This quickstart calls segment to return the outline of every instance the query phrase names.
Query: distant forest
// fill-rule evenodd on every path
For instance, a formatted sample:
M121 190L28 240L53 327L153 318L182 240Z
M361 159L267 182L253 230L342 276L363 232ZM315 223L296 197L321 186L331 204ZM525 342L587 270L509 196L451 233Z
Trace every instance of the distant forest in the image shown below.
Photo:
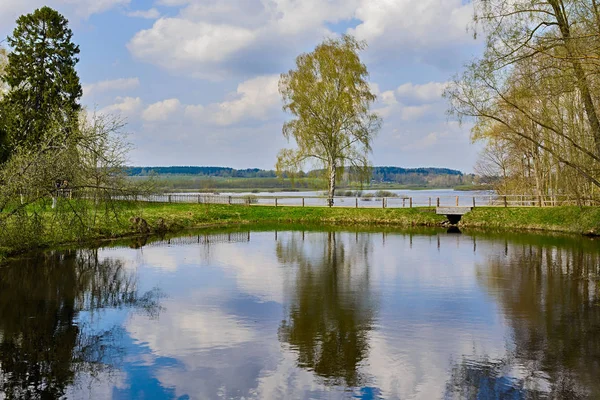
M223 167L172 166L170 167L130 167L127 172L133 178L143 179L152 176L158 178L159 186L166 190L206 190L232 188L243 189L259 188L278 189L308 189L320 186L318 177L323 175L321 170L315 170L299 174L293 182L289 179L279 179L274 170L248 169L236 169ZM369 187L379 187L383 185L391 185L420 188L451 188L464 185L470 185L474 180L474 176L464 174L460 171L446 168L406 168L384 166L373 168L372 178ZM339 187L352 187L358 185L347 175L343 175Z
M194 175L210 177L235 178L273 178L277 177L276 173L272 170L252 169L236 169L224 167L175 166L168 167L132 167L128 168L128 175L133 176L166 175ZM440 175L463 176L462 171L444 168L406 168L383 166L385 167L374 167L372 180L379 182L397 182L401 176L412 175L420 175L424 176L433 175ZM301 173L299 177L308 177L316 175L319 171L310 171L307 173Z

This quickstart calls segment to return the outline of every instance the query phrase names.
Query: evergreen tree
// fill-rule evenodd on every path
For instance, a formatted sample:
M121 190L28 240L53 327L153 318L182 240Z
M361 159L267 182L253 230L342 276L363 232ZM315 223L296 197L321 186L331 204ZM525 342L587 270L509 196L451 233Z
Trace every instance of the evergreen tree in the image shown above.
M9 148L20 145L35 146L43 140L46 131L51 124L63 126L66 134L76 125L77 115L81 107L78 102L82 94L82 89L75 67L78 62L79 47L72 42L73 33L68 26L68 21L56 11L48 7L43 7L30 14L19 17L13 35L7 39L12 51L8 56L8 64L2 79L10 89L0 104L0 129L8 136Z

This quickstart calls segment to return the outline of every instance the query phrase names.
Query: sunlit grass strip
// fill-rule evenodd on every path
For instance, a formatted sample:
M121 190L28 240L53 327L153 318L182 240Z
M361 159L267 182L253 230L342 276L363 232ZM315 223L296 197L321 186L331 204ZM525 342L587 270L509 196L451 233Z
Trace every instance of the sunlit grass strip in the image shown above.
M560 207L534 208L530 207L498 208L476 208L471 212L463 217L462 225L466 227L496 228L510 230L516 229L521 230L535 230L553 232L560 232L593 235L600 235L600 207L589 207L564 206Z
M70 231L66 220L67 214L57 215L53 210L46 208L37 210L42 226L38 247L48 247L72 243L92 242L96 240L126 237L148 233L177 233L189 229L232 226L247 224L267 224L271 226L290 224L299 224L321 228L337 226L375 227L439 227L445 222L445 217L436 215L433 208L398 208L394 209L366 208L284 207L262 206L177 204L159 203L120 203L118 213L115 217L98 219L95 225L83 236L74 230ZM597 235L600 231L600 208L588 207L565 206L552 208L476 208L470 213L464 216L461 225L465 228L473 227L509 230L530 230ZM141 218L148 224L148 231L142 232L131 221L132 216ZM15 249L0 245L0 256L14 253ZM61 229L56 229L57 223Z

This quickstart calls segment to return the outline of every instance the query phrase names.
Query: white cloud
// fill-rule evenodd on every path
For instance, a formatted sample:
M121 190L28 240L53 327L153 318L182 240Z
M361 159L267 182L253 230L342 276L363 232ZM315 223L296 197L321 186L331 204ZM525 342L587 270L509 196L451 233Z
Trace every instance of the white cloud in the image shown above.
M155 22L154 26L150 29L138 32L129 43L128 48L136 58L152 62L166 69L179 70L190 70L194 75L203 76L209 76L213 74L212 69L206 70L206 64L215 64L223 61L228 57L248 45L253 39L254 33L249 30L230 25L214 25L202 22L196 23L188 20L177 18L162 18Z
M84 96L91 96L95 94L112 91L121 90L128 90L132 89L137 88L140 84L139 78L135 77L136 78L123 78L111 80L106 80L95 83L83 85L83 90Z
M431 105L425 104L427 105L413 106L402 106L400 109L400 114L403 121L413 121L418 120L426 116L428 112L432 109Z
M177 112L180 108L181 104L179 100L174 98L152 104L145 109L142 114L142 119L147 122L166 121L173 113Z
M407 145L401 146L402 151L407 151L422 150L433 146L438 143L438 134L433 132L420 139Z
M144 10L139 10L128 12L126 14L127 16L140 18L149 19L156 19L160 17L160 12L155 8L150 8L152 9Z
M443 92L448 85L448 82L430 82L425 84L417 84L407 83L402 85L396 89L396 94L401 98L420 101L423 102L441 101Z
M131 0L0 0L0 26L13 26L17 18L21 15L32 12L36 9L46 5L55 8L73 22L73 19L84 19L94 14L105 12L112 8L129 4ZM9 33L0 28L0 33L4 34Z
M456 44L469 39L466 28L473 15L472 5L459 0L363 0L355 12L355 18L362 22L356 28L349 31L360 39L365 40L377 47L390 47L418 49L423 47L428 48L439 47L449 44Z
M92 15L97 13L101 13L106 11L117 6L121 5L121 6L129 4L131 0L59 0L56 2L66 4L73 5L76 11L79 15L87 18Z
M384 118L399 116L402 121L417 121L426 117L430 118L433 117L438 120L445 115L446 104L442 96L443 91L447 84L446 82L431 82L424 84L404 83L395 90L389 90L378 94L378 103L375 110Z
M141 110L142 106L142 101L140 97L132 98L134 97L117 97L114 103L101 109L98 114L117 114L123 116L132 116L136 114Z
M198 0L179 1L163 0L163 4L174 6L184 6L176 17L158 19L152 28L138 32L128 44L128 48L136 58L174 71L187 73L204 78L220 78L238 73L250 62L264 74L283 61L287 63L300 51L331 34L327 25L340 22L358 20L359 24L348 32L368 41L372 50L384 58L394 55L412 58L437 48L441 53L465 44L470 38L465 28L472 17L472 6L459 0L303 0L240 0L207 2Z
M132 336L148 345L158 355L167 357L186 356L189 349L205 349L234 347L254 339L255 332L234 317L217 310L199 311L186 305L165 301L162 305L170 311L161 314L161 324L149 323L146 316L134 315L127 325L127 330Z
M257 120L266 120L271 116L273 111L279 106L280 99L278 89L279 76L261 76L241 83L238 87L234 99L213 104L206 107L201 105L196 105L188 106L185 111L187 116L194 119L208 121L220 126L227 126L235 124L241 121L250 119Z

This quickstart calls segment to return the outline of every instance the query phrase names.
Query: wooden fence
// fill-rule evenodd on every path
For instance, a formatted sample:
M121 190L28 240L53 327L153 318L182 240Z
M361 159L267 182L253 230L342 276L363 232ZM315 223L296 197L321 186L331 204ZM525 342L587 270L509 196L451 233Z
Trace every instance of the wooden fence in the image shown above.
M512 195L488 195L464 196L456 195L436 196L418 195L411 197L402 196L396 197L335 197L334 207L359 208L398 208L459 206L470 207L550 207L570 205L585 206L600 206L600 199L589 199L563 195L552 196ZM190 204L214 204L260 206L266 206L327 207L327 197L321 196L270 196L236 195L194 194L154 194L156 195L132 196L112 196L116 199L143 202Z

